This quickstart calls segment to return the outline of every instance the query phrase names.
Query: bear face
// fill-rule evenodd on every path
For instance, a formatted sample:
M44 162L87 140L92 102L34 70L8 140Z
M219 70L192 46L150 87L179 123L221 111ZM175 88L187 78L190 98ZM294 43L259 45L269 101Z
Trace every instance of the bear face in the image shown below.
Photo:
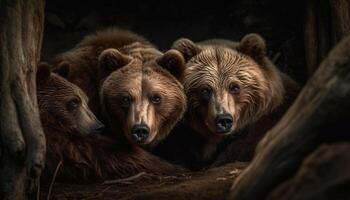
M110 120L111 124L118 124L124 134L125 138L134 143L144 146L153 146L165 138L173 127L181 118L186 108L186 100L182 85L177 79L182 73L181 69L184 69L185 64L184 59L178 51L172 50L151 60L145 61L136 57L128 57L115 49L106 49L101 55L99 59L100 67L108 63L118 65L119 69L109 75L102 85L101 92L101 101L104 107L105 112Z
M127 30L112 27L110 28L104 29L88 35L72 49L56 56L52 61L53 71L79 87L86 93L89 99L89 106L98 117L100 117L99 89L102 81L112 72L116 69L114 63L106 63L101 69L98 64L98 58L103 50L110 48L115 48L127 55L147 57L151 55L160 53L154 46L143 37ZM120 63L125 61L119 60Z
M78 87L61 77L50 72L49 66L45 64L41 64L38 68L37 75L37 83L38 103L41 117L45 127L50 126L50 128L54 128L61 129L62 134L65 132L83 135L102 130L104 126L95 116L87 106L88 100L87 96Z
M181 79L188 99L188 109L186 115L186 123L199 133L203 134L210 137L218 137L231 134L240 130L259 119L262 116L270 112L275 108L280 105L283 100L284 90L281 78L278 71L269 60L266 56L266 45L264 40L257 34L249 34L242 39L238 44L231 45L231 48L219 44L215 46L215 42L210 42L206 45L196 44L187 39L180 39L174 43L173 48L181 52L188 63Z

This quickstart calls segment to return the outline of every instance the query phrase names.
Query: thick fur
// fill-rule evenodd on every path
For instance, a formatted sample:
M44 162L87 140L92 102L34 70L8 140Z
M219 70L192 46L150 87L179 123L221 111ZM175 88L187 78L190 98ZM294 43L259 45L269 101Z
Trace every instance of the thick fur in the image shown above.
M51 73L44 67L39 67L37 78L38 82L38 98L40 115L47 142L46 168L41 178L45 181L50 181L59 162L62 161L62 165L59 170L57 176L57 181L70 182L89 182L100 181L108 179L128 177L136 174L142 172L164 175L171 175L183 171L183 168L169 164L150 154L138 146L130 146L96 134L82 135L76 126L71 126L67 119L71 119L62 101L73 97L77 97L81 98L82 104L86 104L83 92L76 86L57 75Z
M239 42L233 42L219 39L201 42L196 44L187 39L180 39L174 43L173 48L181 52L187 62L181 81L184 86L188 101L188 107L182 124L177 127L171 137L157 150L163 157L183 163L191 168L197 169L210 166L215 160L219 158L215 165L237 160L242 161L248 161L252 159L256 145L269 129L275 124L288 108L298 94L299 86L291 79L276 68L266 55L266 43L259 35L249 34ZM233 127L228 134L217 134L214 127L215 115L227 113L233 116ZM211 98L205 102L201 99L200 93L203 88L210 88L212 92ZM240 86L240 94L234 95L229 92L231 84ZM173 150L181 140L182 146L177 152Z
M62 135L62 132L48 128L44 129L47 139L47 148L46 167L43 176L43 181L50 181L59 162L62 161L62 165L57 175L57 181L64 182L93 182L119 178L123 178L131 176L141 172L145 172L160 175L173 175L178 173L185 172L182 168L168 163L150 154L139 147L131 148L106 137L98 135L91 135L84 137L79 137L72 134Z
M112 121L113 137L118 133L123 132L126 139L132 143L129 144L135 144L130 136L133 125L141 123L147 125L150 129L150 136L141 146L152 146L166 137L171 129L182 116L185 110L186 104L185 96L183 92L183 88L176 77L181 74L183 69L178 66L185 66L185 62L179 52L174 50L167 52L164 54L160 51L143 37L129 31L114 28L110 28L87 36L73 49L58 56L54 61L55 71L66 78L71 82L78 85L85 92L90 99L89 105L97 116L105 121ZM137 108L132 112L123 112L117 104L120 100L121 94L117 92L129 93L134 95L135 100L149 99L152 92L160 96L164 100L161 106L156 107L151 104L145 104L140 101L135 101ZM98 96L99 91L102 91L103 109ZM146 112L140 113L142 109L146 109L148 105L150 109ZM109 75L116 70L120 71L109 76ZM108 111L101 114L102 110ZM140 121L142 117L144 121Z
M154 55L153 58L148 57L147 59L137 56L130 56L130 61L119 69L112 73L108 77L104 82L101 89L101 101L103 105L103 109L109 120L114 132L121 132L117 130L121 128L124 133L124 138L132 144L136 144L131 133L133 125L144 124L149 128L149 135L145 141L137 144L143 146L152 147L165 138L173 127L182 117L186 109L186 100L182 84L175 78L182 73L181 69L174 67L185 63L179 52L175 51L170 51L160 55ZM118 52L114 49L110 49L101 54L100 63L101 67L106 63L120 63L119 61L124 55L120 56ZM160 103L156 104L151 100L154 95L160 98ZM124 107L123 98L130 98L130 105Z
M229 97L221 100L220 104L230 103L234 107L232 112L234 116L236 130L242 129L248 124L254 122L263 115L270 112L282 103L283 97L285 91L280 77L275 67L263 69L256 64L251 58L245 55L227 48L223 48L219 46L205 46L203 52L190 60L186 69L183 82L189 105L187 115L187 121L199 132L204 133L208 131L208 127L203 127L206 118L201 110L204 106L198 96L198 93L202 86L210 85L214 91L218 91L223 88L228 88L232 81L241 86L242 90L238 100L230 102L225 101L230 101ZM265 62L270 65L268 61Z
M219 154L212 166L220 166L227 163L237 161L250 161L253 159L256 148L261 139L262 139L270 128L271 128L280 120L299 94L300 90L299 86L294 81L284 74L281 74L282 81L286 92L284 94L283 99L283 103L270 112L264 115L258 120L249 125L238 133L238 136L228 140L226 149Z
M98 64L98 58L103 51L109 48L114 48L126 55L141 57L145 59L154 55L160 55L160 52L149 42L145 38L130 31L117 28L108 28L86 36L85 38L72 49L55 57L52 63L54 71L56 72L71 82L77 85L86 93L90 100L89 105L95 114L101 118L99 98L99 89L102 81L112 72L117 69L115 65L108 65L104 68L100 68Z

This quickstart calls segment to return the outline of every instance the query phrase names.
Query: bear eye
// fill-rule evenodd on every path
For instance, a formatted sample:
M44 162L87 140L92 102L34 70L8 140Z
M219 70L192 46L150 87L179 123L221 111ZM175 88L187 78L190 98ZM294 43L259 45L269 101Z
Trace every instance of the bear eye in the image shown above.
M229 88L229 92L234 95L239 95L240 93L240 86L236 84L232 84Z
M81 102L80 103L80 99L78 98L74 98L70 100L69 100L67 104L67 108L69 111L73 111L79 107Z
M201 91L201 98L206 101L209 101L210 97L211 99L212 94L212 90L209 88L203 88Z
M128 95L124 96L121 98L121 106L125 108L128 108L130 106L131 102L131 97Z
M158 105L161 103L161 98L159 94L156 94L152 95L150 99L153 104Z

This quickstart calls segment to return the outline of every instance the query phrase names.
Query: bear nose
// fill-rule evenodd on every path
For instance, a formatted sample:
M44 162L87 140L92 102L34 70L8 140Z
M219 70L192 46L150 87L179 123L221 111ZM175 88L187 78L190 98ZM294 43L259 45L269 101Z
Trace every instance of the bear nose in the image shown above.
M233 119L231 115L225 114L223 115L218 115L215 120L216 128L216 132L221 134L226 133L230 131L233 125Z
M134 140L138 143L143 143L147 138L149 134L149 128L145 125L141 124L139 125L134 125L132 129L132 136Z
M96 124L94 128L95 132L102 132L103 131L105 127L104 124L103 124L100 122Z

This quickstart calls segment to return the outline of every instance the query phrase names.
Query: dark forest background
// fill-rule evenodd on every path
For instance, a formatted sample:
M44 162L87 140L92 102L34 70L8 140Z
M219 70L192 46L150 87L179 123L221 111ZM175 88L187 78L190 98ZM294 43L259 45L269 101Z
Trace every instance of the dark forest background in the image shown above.
M267 40L270 58L274 60L278 67L300 83L305 83L307 76L305 66L303 27L304 8L302 1L254 0L210 1L197 2L193 1L136 1L132 0L126 1L114 1L108 0L92 1L62 0L58 1L50 0L46 2L45 30L42 56L42 60L49 60L56 54L68 50L81 40L84 35L105 27L114 26L129 29L144 36L162 50L166 50L170 48L173 41L181 37L187 37L194 41L199 41L211 38L222 38L234 40L238 40L246 34L253 32L261 34Z
M185 178L174 184L167 187L154 179L145 178L153 183L146 184L137 180L136 184L116 184L114 188L99 183L88 185L55 184L55 194L67 196L67 191L72 191L70 200L82 197L82 192L89 198L109 197L114 200L118 194L128 196L135 193L137 199L161 199L164 195L171 199L266 199L348 199L350 178L350 154L344 153L350 151L349 126L350 112L343 112L350 109L350 0L307 0L303 1L253 0L214 1L210 2L161 1L105 1L47 0L44 14L44 0L0 0L0 100L0 164L0 199L33 199L38 188L49 192L42 197L49 199L51 188L47 189L39 184L39 177L45 165L45 138L41 125L37 106L35 74L40 56L40 45L44 34L41 60L49 61L56 54L69 50L86 35L104 27L117 26L131 30L145 36L162 50L167 50L176 39L184 36L196 41L214 38L222 38L238 40L247 33L254 32L261 34L267 41L270 57L280 69L302 84L310 77L296 101L275 127L271 129L260 143L255 157L246 169L232 185L237 173L227 172L229 177L224 183L220 173L225 172L218 167L216 178L211 177L213 171L208 170L210 176L203 175L189 179ZM45 32L42 31L45 15ZM153 191L149 186L155 183ZM136 175L131 178L140 178Z

